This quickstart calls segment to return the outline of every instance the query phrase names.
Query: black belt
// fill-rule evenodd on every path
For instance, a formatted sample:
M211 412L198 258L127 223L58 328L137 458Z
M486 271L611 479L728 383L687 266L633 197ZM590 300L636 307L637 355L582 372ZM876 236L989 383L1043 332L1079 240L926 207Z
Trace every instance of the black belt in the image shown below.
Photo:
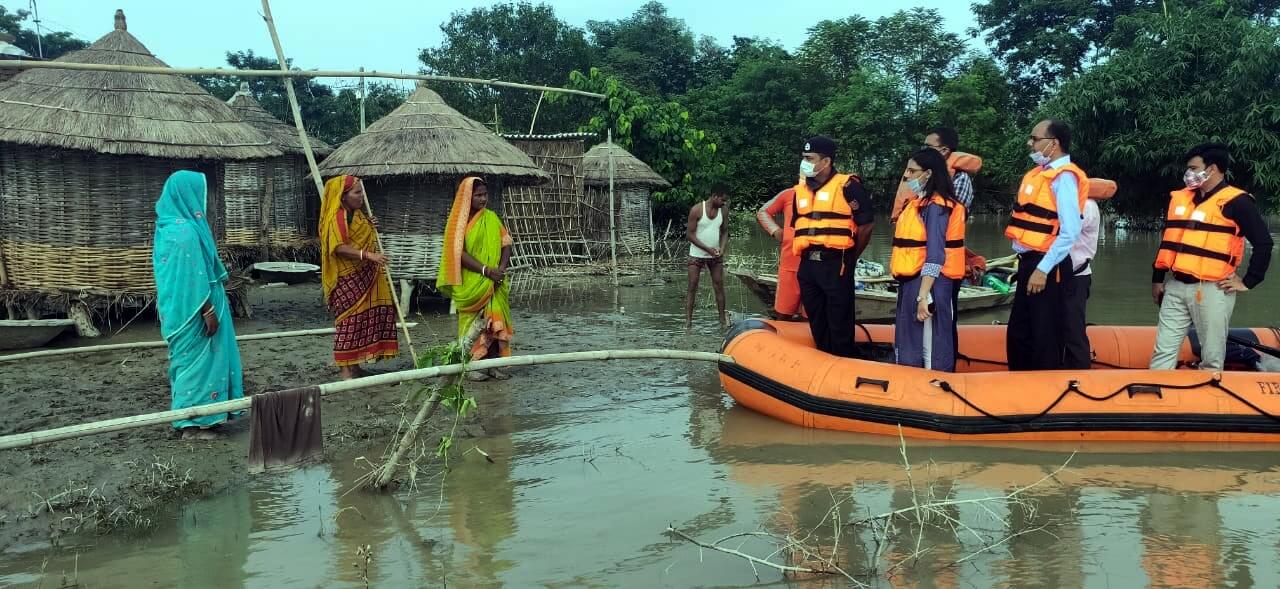
M1083 272L1090 267L1091 262L1091 258L1086 260L1080 267L1073 270L1073 275L1079 275Z
M802 259L817 261L822 261L840 259L851 251L845 250L815 246L812 246L805 249L802 253Z

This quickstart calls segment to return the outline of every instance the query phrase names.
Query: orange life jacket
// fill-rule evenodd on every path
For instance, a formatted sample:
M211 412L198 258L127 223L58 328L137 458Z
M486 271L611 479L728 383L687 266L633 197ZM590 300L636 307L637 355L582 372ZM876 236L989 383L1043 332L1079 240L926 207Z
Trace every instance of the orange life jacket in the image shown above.
M1223 206L1245 192L1228 184L1197 206L1194 202L1195 190L1185 189L1172 192L1166 218L1166 223L1154 268L1184 273L1205 281L1216 281L1224 279L1233 274L1243 259L1244 245L1243 232L1237 223L1223 215Z
M962 152L954 152L948 156L946 163L949 175L954 178L956 171L962 171L971 175L975 174L982 168L983 160L979 156ZM916 198L915 193L908 188L905 182L900 182L897 191L893 208L891 214L891 220L896 221L901 214L907 202Z
M842 250L853 247L857 229L852 220L853 210L844 195L844 188L851 181L861 182L857 176L848 174L834 174L816 193L810 190L803 176L796 186L794 201L795 213L794 217L795 229L791 250L798 255L811 245Z
M1077 177L1079 210L1083 211L1090 184L1084 171L1071 162L1059 168L1046 168L1036 167L1024 175L1009 224L1006 229L1005 236L1035 251L1047 252L1060 230L1056 199L1053 193L1052 184L1055 178L1062 173L1072 173Z
M926 259L927 229L920 211L922 200L918 198L908 201L895 227L890 264L890 270L893 276L901 280L914 278L920 274ZM949 210L949 219L945 239L945 261L942 268L942 275L956 280L965 277L965 208L961 203L948 201L935 194L927 203Z

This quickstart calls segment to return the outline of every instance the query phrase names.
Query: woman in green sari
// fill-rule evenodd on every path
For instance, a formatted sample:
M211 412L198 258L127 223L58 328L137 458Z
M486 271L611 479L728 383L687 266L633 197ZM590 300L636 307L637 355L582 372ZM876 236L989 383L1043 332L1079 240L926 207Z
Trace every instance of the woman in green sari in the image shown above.
M513 334L509 305L509 284L506 278L512 240L497 214L487 208L488 194L484 181L477 177L466 177L460 184L446 225L441 266L438 273L437 286L441 293L450 298L458 314L458 339L464 338L477 319L487 320L487 324L470 351L472 360L510 356ZM491 369L487 374L476 371L468 372L468 379L485 380L490 377L505 380L510 375L498 369Z

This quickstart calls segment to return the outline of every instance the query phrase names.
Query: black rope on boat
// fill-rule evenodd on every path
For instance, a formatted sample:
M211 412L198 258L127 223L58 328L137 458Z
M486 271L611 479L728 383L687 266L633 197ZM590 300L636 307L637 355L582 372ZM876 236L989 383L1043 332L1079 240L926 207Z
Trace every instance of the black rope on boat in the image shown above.
M932 379L931 384L954 396L966 405L986 417L1007 424L1027 424L1043 417L1055 408L1069 393L1074 393L1092 401L1105 402L1134 387L1157 387L1161 389L1187 390L1205 387L1216 388L1261 415L1265 416L1274 421L1280 422L1280 417L1268 412L1249 401L1222 384L1220 378L1216 376L1204 382L1187 385L1173 385L1157 383L1128 383L1107 395L1099 396L1092 395L1079 388L1079 381L1071 380L1059 396L1042 411L1032 416L1015 419L994 414L978 406L950 385L946 380Z
M982 363L1000 366L1009 366L1007 361L990 360L971 357L957 351L957 359L966 361L971 365L974 363ZM1129 368L1102 361L1097 359L1096 351L1090 349L1091 357L1091 363L1102 367L1111 369L1128 370Z

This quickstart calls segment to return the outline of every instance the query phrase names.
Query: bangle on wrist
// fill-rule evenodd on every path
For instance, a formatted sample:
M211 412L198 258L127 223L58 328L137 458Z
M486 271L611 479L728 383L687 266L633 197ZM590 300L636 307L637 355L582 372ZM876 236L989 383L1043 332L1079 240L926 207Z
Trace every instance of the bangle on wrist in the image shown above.
M483 277L488 278L487 270L487 266L482 265L482 268L481 273Z
M360 260L363 261L364 261L365 257L365 252L364 250L360 250Z

